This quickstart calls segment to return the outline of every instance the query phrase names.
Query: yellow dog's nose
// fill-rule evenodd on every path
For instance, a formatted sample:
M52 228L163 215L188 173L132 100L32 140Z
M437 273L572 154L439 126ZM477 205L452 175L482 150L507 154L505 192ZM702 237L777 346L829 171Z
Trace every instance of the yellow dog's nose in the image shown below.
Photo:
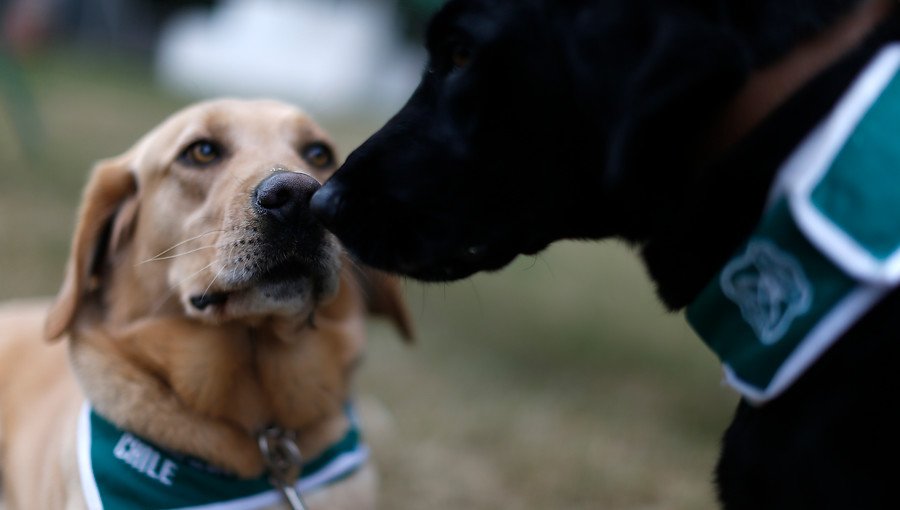
M320 184L311 176L301 173L280 170L274 172L263 180L256 188L254 202L258 212L285 224L293 224L303 219L303 215L309 213L309 201L313 194L320 188Z

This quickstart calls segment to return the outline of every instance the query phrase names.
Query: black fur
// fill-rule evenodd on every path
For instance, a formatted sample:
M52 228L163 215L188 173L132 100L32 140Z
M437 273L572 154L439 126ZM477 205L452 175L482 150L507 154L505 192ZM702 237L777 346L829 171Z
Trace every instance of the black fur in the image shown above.
M430 64L413 96L395 117L348 157L347 162L313 199L313 208L354 254L369 264L425 280L448 280L502 267L519 253L535 253L557 239L619 236L638 246L662 298L673 310L688 305L756 225L776 168L840 96L865 63L887 42L900 39L900 20L895 13L861 45L808 84L722 158L702 164L702 139L712 120L754 70L773 62L798 42L822 30L859 2L848 0L452 0L433 20L427 35ZM742 403L724 439L716 480L726 509L897 508L891 496L898 446L891 406L898 388L896 371L900 299L895 292L836 344L813 369L781 397L760 408Z

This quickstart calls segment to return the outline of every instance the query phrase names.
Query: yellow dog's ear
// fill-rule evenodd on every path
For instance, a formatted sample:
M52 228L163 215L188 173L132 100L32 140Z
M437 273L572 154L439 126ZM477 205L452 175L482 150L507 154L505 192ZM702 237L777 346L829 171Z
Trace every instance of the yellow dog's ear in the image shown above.
M92 290L92 280L98 271L109 246L118 246L129 236L130 227L137 212L136 199L126 204L128 198L135 196L137 187L135 178L128 166L131 157L127 154L119 157L101 161L94 168L84 192L62 286L47 316L45 327L46 339L57 339L72 326L83 297ZM113 221L121 210L118 221Z
M372 314L383 315L390 319L405 341L412 342L415 336L413 324L403 293L399 277L357 263L353 265L357 275L357 279L365 297L368 309Z

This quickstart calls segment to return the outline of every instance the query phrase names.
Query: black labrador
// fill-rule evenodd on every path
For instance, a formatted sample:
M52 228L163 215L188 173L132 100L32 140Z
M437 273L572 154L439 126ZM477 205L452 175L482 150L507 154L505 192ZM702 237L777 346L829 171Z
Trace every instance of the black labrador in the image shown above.
M409 103L351 155L332 179L312 199L312 209L358 258L371 265L426 281L452 280L504 266L519 254L534 254L558 239L621 237L638 247L663 301L675 311L694 302L756 228L768 203L772 183L783 162L838 102L855 78L886 44L900 40L900 13L883 0L452 0L432 19L427 34L428 66ZM786 390L761 405L742 400L725 436L716 480L725 509L842 509L899 508L893 488L899 440L891 402L896 402L900 293L890 291Z

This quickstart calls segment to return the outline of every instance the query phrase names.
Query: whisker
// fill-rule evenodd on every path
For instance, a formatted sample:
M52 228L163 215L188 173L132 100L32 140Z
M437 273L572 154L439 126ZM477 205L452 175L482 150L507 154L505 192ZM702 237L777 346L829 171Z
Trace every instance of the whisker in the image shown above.
M428 286L424 285L419 285L420 290L421 294L421 304L420 315L423 316L425 315L427 298Z
M214 261L177 282L174 285L170 286L166 293L162 296L154 308L151 315L157 313L159 310L165 303L177 290L180 285L185 282L196 276L213 265L216 262Z
M550 264L546 259L545 257L541 256L541 254L536 254L535 256L538 260L544 264L547 270L551 277L551 278L555 279L555 275L552 268Z
M190 250L179 254L166 256L156 256L138 263L135 267L142 265L149 262L173 259L181 256L186 255L200 251L205 249L214 248L218 245L214 244L213 245L209 245Z
M156 259L161 256L182 245L210 234L220 232L224 232L224 229L216 229L198 235L188 239L182 241L176 244L145 261L140 263L142 264Z
M174 290L181 286L185 282L193 278L210 267L215 264L214 260L202 268L188 276L184 278L171 287L170 290Z
M482 300L478 289L473 279L469 278L467 279L475 296L478 306L479 310L483 318L484 315L484 308Z
M213 284L225 269L224 265L216 274L209 284L205 289L202 294L202 296L206 296L207 293Z
M153 308L153 310L150 315L156 315L162 307L170 297L174 294L178 287L171 287L167 292L163 294Z

